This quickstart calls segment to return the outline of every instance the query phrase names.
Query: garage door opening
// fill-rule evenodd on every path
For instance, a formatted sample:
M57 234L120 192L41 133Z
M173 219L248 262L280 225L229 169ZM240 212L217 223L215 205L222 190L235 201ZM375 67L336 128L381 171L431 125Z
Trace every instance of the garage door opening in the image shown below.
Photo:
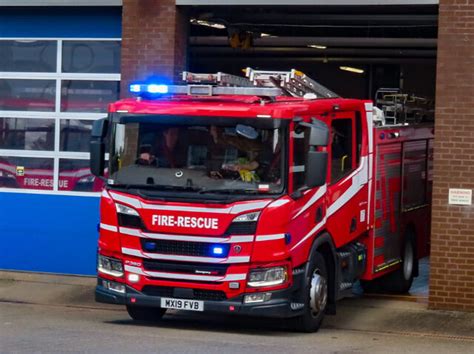
M189 9L191 20L189 55L189 70L193 72L205 72L214 73L220 71L243 76L242 70L248 67L265 70L283 70L298 69L343 97L350 98L372 99L383 109L384 97L397 100L396 104L406 104L409 100L417 112L412 116L405 114L394 118L393 123L430 121L434 119L438 17L438 6L430 5L397 6L198 6ZM409 300L428 301L429 258L420 260L420 272L411 289Z

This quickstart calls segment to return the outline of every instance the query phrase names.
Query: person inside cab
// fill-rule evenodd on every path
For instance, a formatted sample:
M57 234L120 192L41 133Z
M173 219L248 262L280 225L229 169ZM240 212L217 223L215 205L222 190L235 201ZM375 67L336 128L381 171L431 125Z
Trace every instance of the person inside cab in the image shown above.
M179 168L185 165L185 155L181 148L178 147L178 144L180 136L180 132L178 127L169 127L164 129L161 134L157 134L158 137L154 143L155 144L145 144L141 145L138 160L135 162L140 165L145 165L164 168Z
M212 138L211 145L215 146L210 152L223 151L230 147L236 148L238 151L237 157L232 161L227 161L221 157L218 168L215 162L210 174L212 178L224 178L227 176L238 175L242 181L249 182L256 182L260 180L257 171L260 165L258 161L259 154L261 147L257 141L240 136L229 135L224 133L223 130L215 126L210 126L210 134Z

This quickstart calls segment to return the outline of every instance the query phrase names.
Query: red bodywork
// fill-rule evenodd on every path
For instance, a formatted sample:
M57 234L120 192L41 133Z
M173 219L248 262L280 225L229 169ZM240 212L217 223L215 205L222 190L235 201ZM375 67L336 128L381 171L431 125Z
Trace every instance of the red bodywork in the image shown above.
M433 130L429 127L373 127L373 107L370 101L342 99L306 100L294 98L281 98L272 103L261 104L259 97L237 96L198 98L184 96L160 100L146 100L126 99L110 105L110 113L123 112L134 114L222 117L241 117L259 119L263 116L291 120L290 131L294 130L293 118L300 117L307 121L313 118L324 121L330 128L333 120L344 118L353 121L354 152L351 158L352 172L331 184L331 165L328 169L327 184L321 187L307 190L298 198L292 197L292 174L290 170L287 193L277 199L260 199L224 204L184 203L151 201L110 188L103 191L101 202L101 223L99 249L101 254L123 260L125 268L125 277L119 278L100 273L100 277L124 283L138 291L149 285L224 291L228 299L249 292L275 290L275 288L256 289L246 286L249 268L286 264L290 267L288 282L276 288L290 287L292 282L291 270L307 263L313 242L323 233L329 234L336 249L357 241L367 246L367 266L361 278L369 280L399 268L402 237L407 226L416 230L419 257L426 256L429 231ZM231 245L229 258L217 261L230 263L225 275L187 275L182 277L180 273L150 272L144 270L143 261L150 258L179 261L179 257L146 254L140 243L143 238L199 241L211 237L222 243ZM252 211L261 211L256 232L250 235L223 235L235 217ZM217 228L196 228L190 223L175 227L156 226L152 221L154 215L173 217L208 218L217 219ZM137 209L147 230L120 227L116 211L116 202ZM423 201L409 208L402 195L413 191L409 184L415 181L426 189ZM293 139L290 133L288 167L292 166ZM128 274L140 274L139 282L129 282ZM205 259L183 257L182 261L209 262ZM238 288L229 286L231 280L240 284ZM410 146L412 140L422 145ZM329 156L331 162L331 147L327 146Z

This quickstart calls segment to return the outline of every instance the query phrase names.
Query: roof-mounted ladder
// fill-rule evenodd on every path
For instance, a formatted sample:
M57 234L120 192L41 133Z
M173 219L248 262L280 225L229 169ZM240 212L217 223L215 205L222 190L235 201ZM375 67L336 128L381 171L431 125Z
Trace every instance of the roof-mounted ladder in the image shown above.
M193 73L185 71L182 74L182 80L190 84L207 84L223 86L246 87L252 87L254 86L252 82L245 78L230 74L219 72L214 74L210 73Z
M330 90L309 77L300 71L293 69L290 71L265 71L255 70L251 68L246 68L246 76L257 86L263 86L267 87L276 86L280 87L289 94L296 97L303 97L307 94L313 94L317 97L332 98L340 97Z
M189 95L246 95L267 96L271 97L278 96L283 96L304 97L309 94L309 98L337 98L339 96L327 88L307 76L303 73L294 69L290 71L271 71L255 70L251 68L245 70L246 78L233 75L221 72L215 73L194 73L185 71L182 75L182 80L188 84L185 88L181 87L175 86L174 93L186 93Z

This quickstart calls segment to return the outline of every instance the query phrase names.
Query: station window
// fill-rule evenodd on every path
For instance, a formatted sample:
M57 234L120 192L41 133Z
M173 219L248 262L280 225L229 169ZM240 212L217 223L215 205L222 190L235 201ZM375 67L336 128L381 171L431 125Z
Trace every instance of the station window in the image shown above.
M60 123L60 151L75 152L89 152L89 140L93 122L92 120L84 120L66 119L62 119Z
M47 111L51 112L55 110L55 93L56 89L54 80L39 80L17 79L0 79L0 110L11 111Z
M96 192L101 187L89 171L89 140L93 121L105 117L108 103L119 99L120 75L120 39L38 39L0 39L0 130L0 191L4 188L43 191L47 193L82 192Z
M17 150L27 150L54 151L54 119L44 119L12 118L0 118L0 149Z
M54 187L54 179L53 175L54 169L54 158L32 157L8 156L0 156L0 187L4 188L27 189L31 189L48 191L52 191Z
M120 72L120 42L116 41L81 41L71 40L63 43L62 59L62 71L66 73L116 73Z
M56 72L57 48L57 41L31 40L23 40L0 40L0 53L3 53L0 57L0 72Z
M119 87L119 83L117 82L103 81L73 80L63 80L61 88L61 111L66 112L106 112L108 103L112 102L118 99Z

